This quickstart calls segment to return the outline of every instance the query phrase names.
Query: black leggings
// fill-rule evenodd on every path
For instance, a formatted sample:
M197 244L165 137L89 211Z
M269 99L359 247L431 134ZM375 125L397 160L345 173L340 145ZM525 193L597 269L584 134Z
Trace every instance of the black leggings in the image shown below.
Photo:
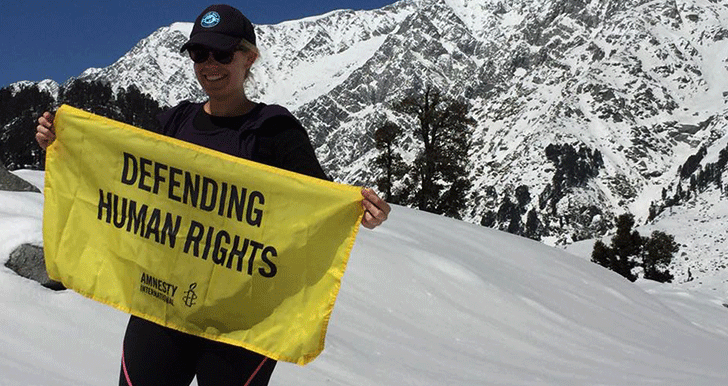
M167 328L134 316L129 320L123 346L121 370L119 386L189 386L196 374L199 386L213 385L218 386L267 386L277 361L243 348L209 340Z

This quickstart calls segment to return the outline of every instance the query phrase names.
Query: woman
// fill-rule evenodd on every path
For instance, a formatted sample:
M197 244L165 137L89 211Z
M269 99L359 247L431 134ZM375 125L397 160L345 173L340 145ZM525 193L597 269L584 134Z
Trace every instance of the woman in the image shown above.
M315 156L308 136L297 120L283 107L252 102L246 97L244 85L253 64L259 55L253 25L239 10L227 5L213 5L204 10L196 19L189 41L182 46L181 51L187 51L193 61L196 78L210 99L202 103L184 102L160 115L161 133L180 139L240 157L320 178L327 178ZM126 386L170 386L189 385L196 375L199 386L214 385L237 385L256 386L267 385L276 361L245 349L178 332L142 319L131 316L123 343L121 371L119 384ZM372 229L385 221L391 208L370 189L363 189L363 226ZM55 138L52 114L46 112L39 119L36 136L37 141L44 150Z

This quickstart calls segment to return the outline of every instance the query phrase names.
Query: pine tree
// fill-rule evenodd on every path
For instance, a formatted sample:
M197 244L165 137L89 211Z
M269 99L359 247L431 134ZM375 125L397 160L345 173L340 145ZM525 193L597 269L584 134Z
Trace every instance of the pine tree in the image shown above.
M452 218L462 219L461 212L465 207L467 203L467 191L471 188L472 184L466 177L460 177L451 183L449 187L441 195L436 208L435 212Z
M532 208L527 215L526 227L525 232L525 236L534 240L540 240L542 233L542 224L538 217L536 210Z
M637 231L631 231L634 224L634 216L628 212L617 217L616 221L617 231L611 242L611 248L615 255L616 261L612 269L631 281L635 281L637 278L631 271L636 265L634 258L638 256L642 247L642 238Z
M0 161L9 170L21 168L42 168L44 159L44 152L40 149L35 141L35 129L37 125L37 119L43 112L51 107L53 103L53 98L49 93L40 90L36 84L22 88L14 94L7 88L0 90Z
M491 210L486 210L481 219L480 224L485 227L492 227L496 224L496 220L497 216L495 212Z
M672 261L674 254L678 252L679 246L675 241L673 236L661 231L654 231L649 238L645 240L642 253L642 257L644 272L644 278L661 282L671 282L674 276L667 270Z
M115 108L115 99L111 86L107 83L99 81L93 81L89 82L77 79L59 91L59 104L66 104L102 116L113 119L119 119L118 109Z
M126 89L120 89L115 98L115 104L119 111L119 120L128 124L138 127L153 131L157 131L159 125L156 119L157 115L163 111L158 102L149 95L141 92L135 85L131 85Z
M594 245L591 257L591 261L611 270L613 270L615 260L615 256L613 252L605 243L600 240L597 240Z
M592 261L620 274L631 281L635 281L638 277L632 273L632 269L638 265L640 259L643 270L645 279L654 280L662 282L669 282L674 278L667 269L674 255L678 251L679 247L672 236L660 231L654 231L649 238L641 237L637 231L633 231L634 219L633 214L625 213L616 218L617 230L611 241L611 247L607 247L602 241L596 241L592 253Z
M156 130L158 125L155 118L161 111L159 104L150 96L141 92L133 85L126 89L122 89L115 95L109 83L95 81L89 82L77 79L59 90L59 97L57 103L49 93L39 89L37 85L26 86L14 92L9 88L0 89L0 161L10 170L21 168L44 168L45 153L38 147L34 136L38 117L45 111L52 111L56 105L67 104L100 115L139 127Z
M383 171L383 175L376 181L377 186L384 196L385 200L391 203L400 204L402 199L399 192L394 191L393 187L394 183L406 173L406 166L401 156L396 150L396 142L402 134L402 129L393 122L387 121L384 125L375 131L375 146L380 152L379 156L375 159L375 164Z
M421 148L409 172L411 185L407 188L412 192L407 202L422 210L443 214L458 218L465 205L467 192L471 187L467 174L468 156L471 134L471 127L476 123L469 115L469 107L467 103L446 97L438 90L428 86L423 93L416 92L394 104L393 109L398 112L414 118L415 123L406 127L420 143Z

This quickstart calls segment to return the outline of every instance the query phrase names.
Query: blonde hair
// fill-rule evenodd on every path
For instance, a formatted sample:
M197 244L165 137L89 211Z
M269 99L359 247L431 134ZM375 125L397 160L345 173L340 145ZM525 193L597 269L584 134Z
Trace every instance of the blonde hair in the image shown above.
M241 40L238 46L240 48L244 48L245 50L254 52L256 54L256 58L260 56L260 53L257 47L245 39L241 39Z
M242 49L244 53L245 52L253 52L255 55L253 62L246 72L245 77L246 83L251 74L251 70L252 66L257 60L260 56L260 52L257 47L245 39L241 39L240 43L238 44L238 48Z

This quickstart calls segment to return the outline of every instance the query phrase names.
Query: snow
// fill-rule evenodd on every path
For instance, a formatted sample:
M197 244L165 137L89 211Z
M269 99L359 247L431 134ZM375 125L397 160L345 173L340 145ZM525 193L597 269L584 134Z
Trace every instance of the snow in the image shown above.
M665 285L641 280L637 286L581 257L533 241L459 221L396 206L389 220L377 230L359 232L329 328L326 350L315 362L304 367L280 362L270 385L524 385L724 385L728 375L724 357L728 349L725 299L677 285ZM115 384L118 376L121 343L127 315L69 291L53 292L0 266L0 372L3 385L88 385ZM0 262L4 262L12 249L25 242L41 245L42 194L27 192L0 192ZM41 172L19 171L14 173L42 188L43 177ZM580 243L570 252L583 255L589 249L588 243Z
M351 47L343 52L320 58L316 58L310 62L302 62L296 69L296 73L303 73L309 75L305 77L295 77L277 85L277 87L270 87L266 99L273 103L287 104L293 110L315 99L319 96L328 92L348 78L354 71L362 66L379 48L386 38L386 34L356 43Z
M194 23L186 22L174 22L176 23L172 23L169 27L171 31L177 31L181 33L185 36L189 36L194 26Z

